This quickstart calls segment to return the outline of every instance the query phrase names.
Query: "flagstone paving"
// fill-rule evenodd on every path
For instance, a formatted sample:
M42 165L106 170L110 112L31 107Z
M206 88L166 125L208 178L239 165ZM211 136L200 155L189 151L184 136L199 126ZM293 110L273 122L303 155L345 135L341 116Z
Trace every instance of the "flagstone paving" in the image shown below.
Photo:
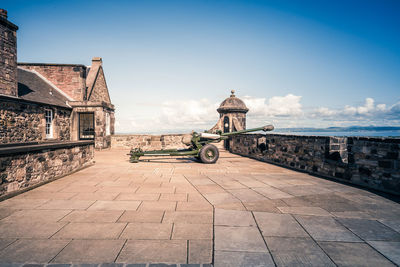
M185 158L163 158L131 164L124 150L104 150L96 153L96 165L4 201L0 202L0 266L10 263L16 266L26 263L53 264L96 263L113 263L122 266L129 263L133 266L163 266L152 264L159 263L186 266L207 266L212 263L216 267L237 266L400 266L400 204L368 191L221 151L221 156L217 164L207 165Z

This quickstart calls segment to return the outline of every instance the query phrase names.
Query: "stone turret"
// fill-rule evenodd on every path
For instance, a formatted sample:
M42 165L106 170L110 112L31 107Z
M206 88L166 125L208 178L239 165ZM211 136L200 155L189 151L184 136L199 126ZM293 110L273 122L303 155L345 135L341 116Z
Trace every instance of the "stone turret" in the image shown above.
M231 95L222 102L217 110L220 115L219 119L215 126L208 131L215 133L218 131L225 132L229 132L238 131L246 129L246 114L249 110L243 101L235 96L235 90L231 90ZM224 147L229 150L229 142L225 142Z
M17 37L16 32L19 28L8 20L7 11L3 9L0 9L0 94L4 95L18 97L17 74Z

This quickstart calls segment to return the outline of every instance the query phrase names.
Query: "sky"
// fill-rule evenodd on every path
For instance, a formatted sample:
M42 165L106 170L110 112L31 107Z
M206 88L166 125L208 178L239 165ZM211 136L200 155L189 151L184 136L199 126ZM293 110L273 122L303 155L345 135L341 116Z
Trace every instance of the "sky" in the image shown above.
M0 8L8 9L9 20L19 26L18 35L18 62L72 63L90 65L92 57L101 56L112 103L116 106L116 133L174 133L210 129L218 120L217 108L233 88L250 110L247 115L248 128L273 123L277 128L295 127L368 126L400 126L400 15L400 0L358 0L238 1L198 0L173 1L165 0L128 1L20 0L1 0Z

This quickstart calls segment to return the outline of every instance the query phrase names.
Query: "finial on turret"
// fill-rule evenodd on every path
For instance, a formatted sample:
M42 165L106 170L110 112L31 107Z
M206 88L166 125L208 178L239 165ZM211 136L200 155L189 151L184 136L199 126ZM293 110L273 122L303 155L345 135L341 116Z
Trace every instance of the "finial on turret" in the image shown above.
M234 95L235 91L236 90L231 90L231 96L229 97L235 97L235 93Z

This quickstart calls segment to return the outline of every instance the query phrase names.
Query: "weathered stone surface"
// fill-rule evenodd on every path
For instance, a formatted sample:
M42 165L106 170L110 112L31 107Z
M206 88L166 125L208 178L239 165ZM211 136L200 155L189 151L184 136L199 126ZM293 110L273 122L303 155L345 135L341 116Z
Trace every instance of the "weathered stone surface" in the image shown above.
M162 218L163 220L164 211L125 211L121 217L119 218L118 222L129 222L148 223L161 223ZM164 220L163 222L168 222Z
M249 252L227 251L215 251L215 257L214 266L217 267L233 266L242 267L246 267L250 266L257 267L262 267L275 266L273 261L269 252Z
M213 237L213 228L211 224L189 224L182 222L184 223L175 223L174 226L173 230L172 239L183 239L187 240L192 239L212 239Z
M215 220L214 224L216 225L225 226L256 226L252 213L247 211L227 210L220 209L216 209L215 212Z
M192 264L199 263L211 263L212 261L213 240L209 239L211 240L189 240L189 249L188 262Z
M396 266L393 264L365 243L353 243L331 242L321 242L320 245L333 261L339 266Z
M400 242L396 242L378 241L369 241L368 244L378 251L393 262L394 263L400 266Z
M15 242L0 252L0 262L17 262L21 263L28 262L35 262L44 263L48 262L56 256L69 242L69 240L52 240L46 239L40 240L36 240L33 242L29 239L22 239Z
M314 240L319 241L332 241L355 242L363 242L360 239L334 219L332 217L310 216L295 216L298 221L313 238Z
M259 231L256 227L235 227L219 226L215 226L215 250L220 251L236 251L259 252L266 252L268 251L263 239Z
M293 237L308 237L308 235L298 223L291 215L287 214L280 214L261 212L253 212L258 225L260 228L263 236L270 236Z
M92 263L113 262L116 258L121 249L124 244L125 240L72 240L57 256L52 262L57 263L63 263L67 262L78 263Z
M158 240L163 239L170 239L172 230L172 224L162 223L128 223L127 227L125 228L120 237L122 239L145 239L147 240L154 239Z
M329 258L311 238L299 238L277 237L266 237L266 241L269 248L277 266L336 266Z
M123 211L91 211L85 210L83 211L77 210L72 212L63 218L62 219L61 221L72 222L87 222L102 223L100 222L109 223L116 222L120 217L123 213Z
M384 225L375 220L358 219L348 218L338 218L337 220L352 231L354 233L361 238L368 241L377 241L381 240L392 241L400 241L400 235L399 233Z
M187 240L165 240L161 241L151 240L128 240L127 242L121 251L116 261L117 262L146 262L155 263L159 262L168 263L179 263L186 262L187 256Z
M70 223L56 233L52 238L55 239L117 239L127 224L124 223Z

